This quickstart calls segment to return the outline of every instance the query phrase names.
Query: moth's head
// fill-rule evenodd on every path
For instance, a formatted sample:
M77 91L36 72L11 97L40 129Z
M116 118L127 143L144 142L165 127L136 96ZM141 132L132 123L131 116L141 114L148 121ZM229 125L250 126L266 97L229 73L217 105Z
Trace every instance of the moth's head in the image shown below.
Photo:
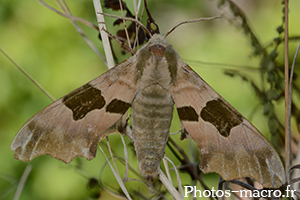
M148 52L149 52L153 55L158 59L160 59L164 57L165 55L165 51L170 48L171 45L167 43L164 37L164 36L158 34L154 34L150 40L148 42L143 48L146 48Z
M166 48L168 44L165 39L164 36L163 36L159 34L154 34L149 40L147 44L149 46L151 46L155 44L160 44L160 45L165 47Z

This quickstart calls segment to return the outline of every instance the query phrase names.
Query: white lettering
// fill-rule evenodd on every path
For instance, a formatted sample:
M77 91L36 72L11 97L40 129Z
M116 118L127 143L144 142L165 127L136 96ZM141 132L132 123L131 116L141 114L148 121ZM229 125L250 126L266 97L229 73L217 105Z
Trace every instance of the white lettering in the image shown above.
M213 186L211 192L212 193L212 197L216 197L214 191L216 191Z
M202 197L201 192L201 190L197 190L195 185L194 187L194 197L197 197L197 195L195 194L198 192L199 192L199 196L198 197L201 197Z
M211 195L211 191L209 190L204 190L203 192L203 196L206 197L210 197ZM207 195L204 193L209 193Z
M224 195L224 194L223 190L218 190L216 191L216 195L219 199L219 197L223 197ZM221 194L218 193L221 192Z
M280 197L282 194L280 190L275 190L273 193L274 197ZM278 195L276 195L277 192Z
M183 197L188 197L187 194L192 192L193 191L193 187L191 186L184 186L185 190L185 196ZM190 188L190 190L187 190L187 188Z
M240 190L240 197L252 197L252 192L249 190ZM243 195L243 191L245 194L246 195ZM249 196L247 195L249 192Z
M185 197L189 197L189 195L195 197L204 197L208 198L209 197L218 198L227 197L231 197L231 193L235 193L240 197L245 197L264 198L270 198L275 197L277 198L282 196L282 192L279 190L239 190L235 191L227 190L215 190L213 186L211 190L197 190L197 186L184 186L185 192L184 198ZM296 190L291 190L289 185L287 188L285 192L285 197L289 197L290 193L292 198L294 195L294 191Z
M225 197L230 197L231 195L230 190L226 190L225 193Z
M253 197L259 198L260 196L260 192L258 190L254 190L253 193Z
M267 190L262 190L261 193L261 197L268 197L269 193ZM265 193L266 193L266 195L262 195ZM272 191L271 189L270 191Z

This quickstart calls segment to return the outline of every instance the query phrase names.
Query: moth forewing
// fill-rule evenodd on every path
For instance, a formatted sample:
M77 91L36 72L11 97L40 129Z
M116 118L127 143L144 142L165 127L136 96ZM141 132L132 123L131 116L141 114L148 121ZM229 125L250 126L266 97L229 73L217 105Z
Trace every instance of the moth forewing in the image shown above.
M247 177L251 177L255 179L265 187L270 188L278 188L285 183L285 175L283 166L277 153L260 132L245 118L216 92L195 72L185 63L179 59L176 82L172 88L172 96L178 111L178 114L186 134L194 140L199 148L200 156L200 169L205 172L217 172L226 180ZM189 101L184 101L186 96Z
M25 161L30 161L35 157L44 154L49 155L68 163L76 156L86 157L89 161L96 156L97 145L99 141L109 134L115 132L115 129L119 128L122 123L118 121L127 111L135 94L137 86L131 79L134 73L135 57L131 57L95 79L72 92L51 104L35 115L25 123L15 137L11 145L11 149L15 151L15 158Z

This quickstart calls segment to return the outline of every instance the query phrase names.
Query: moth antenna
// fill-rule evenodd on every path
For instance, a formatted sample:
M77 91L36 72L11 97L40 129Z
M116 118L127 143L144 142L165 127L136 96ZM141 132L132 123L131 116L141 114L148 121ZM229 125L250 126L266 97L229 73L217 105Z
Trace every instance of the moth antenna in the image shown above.
M121 46L121 47L126 49L127 50L133 55L137 52L133 50L135 49L133 49L128 45L122 41L112 34L103 28L100 30L102 30L108 34L109 36L110 37L118 42Z
M181 22L176 25L171 29L168 31L164 37L165 38L179 26L183 24L190 23L192 23L202 21L215 20L213 19L223 18L221 17L212 17L210 18L203 18L194 20L190 20Z
M98 15L99 14L110 17L121 19L134 22L141 26L141 29L142 27L151 38L152 38L152 36L150 32L141 22L137 20L132 18L122 17L115 15L108 14L104 13L99 13L98 11Z

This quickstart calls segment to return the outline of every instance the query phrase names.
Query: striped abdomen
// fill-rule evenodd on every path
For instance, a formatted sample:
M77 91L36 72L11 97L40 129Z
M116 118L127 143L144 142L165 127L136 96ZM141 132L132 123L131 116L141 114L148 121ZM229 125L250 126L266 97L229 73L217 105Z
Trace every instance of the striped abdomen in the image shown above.
M133 139L135 148L139 162L139 169L141 173L146 180L153 181L155 180L161 160L164 154L164 150L167 142L172 118L173 114L173 109L174 105L173 100L171 96L171 92L164 89L158 84L154 84L147 87L137 93L135 98L132 104L132 121Z

